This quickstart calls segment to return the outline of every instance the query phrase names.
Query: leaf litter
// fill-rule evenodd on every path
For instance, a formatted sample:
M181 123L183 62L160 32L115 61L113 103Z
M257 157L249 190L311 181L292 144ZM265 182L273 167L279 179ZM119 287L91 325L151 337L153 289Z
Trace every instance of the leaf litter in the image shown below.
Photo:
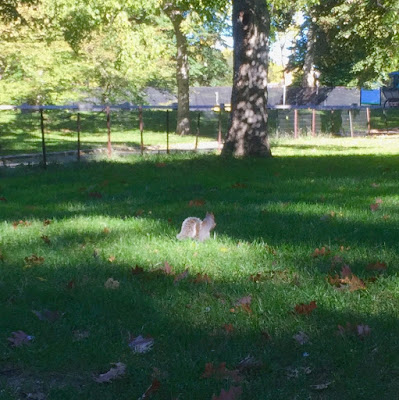
M110 365L115 365L108 372L101 374L100 375L96 377L94 375L93 380L98 383L108 383L123 376L125 374L126 370L126 366L124 363L118 362Z

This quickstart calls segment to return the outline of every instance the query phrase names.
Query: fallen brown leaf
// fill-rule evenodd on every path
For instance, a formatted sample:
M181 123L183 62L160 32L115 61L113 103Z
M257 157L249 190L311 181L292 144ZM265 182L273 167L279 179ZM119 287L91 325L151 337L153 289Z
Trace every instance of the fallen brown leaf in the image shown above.
M102 198L102 194L98 192L89 192L88 195L89 197L94 198L98 198L98 199Z
M70 280L67 284L67 289L70 289L71 290L75 288L76 284L75 280L74 279Z
M366 266L366 270L381 271L385 271L387 269L387 265L385 263L381 262L374 262L376 263L371 263Z
M112 263L115 261L116 257L112 255L108 258L108 260L111 264Z
M315 390L323 390L328 389L328 388L331 384L333 382L328 382L324 383L315 385L311 385L310 387Z
M203 374L200 376L203 378L210 378L212 377L218 379L224 379L228 378L233 380L236 382L242 381L242 377L241 377L238 369L232 370L227 369L226 366L226 362L221 362L218 367L214 367L213 363L208 363L205 365L205 369Z
M377 211L379 209L380 205L379 203L373 203L375 204L370 204L370 210L373 212Z
M234 328L232 324L225 324L223 327L224 331L227 333L232 333L234 330Z
M190 208L191 207L200 207L205 205L206 201L202 199L193 199L195 200L190 200L188 204Z
M211 278L206 274L203 275L199 273L198 272L194 280L192 281L195 283L203 283L201 282L211 283Z
M46 219L43 221L43 225L46 226L50 225L52 222L50 219Z
M65 313L61 313L58 311L52 311L45 309L43 311L39 311L33 310L32 311L38 318L39 320L43 321L54 322L61 318L64 314Z
M212 396L212 400L237 400L240 396L242 393L242 388L240 387L232 387L227 391L226 392L223 388L221 391L219 396L214 395Z
M246 188L247 186L246 184L238 182L235 183L230 186L235 189L242 188Z
M29 335L28 335L24 332L20 330L19 331L13 332L12 333L12 337L7 338L7 339L10 343L11 346L16 347L21 347L22 345L29 344L34 338L33 336Z
M130 336L128 346L136 353L145 353L151 350L153 346L154 342L154 340L152 337L148 337L144 338L144 337L140 335L136 337L131 337Z
M309 315L313 310L317 308L316 302L314 301L312 301L308 304L303 304L305 303L297 304L295 307L295 311L297 314L304 315Z
M237 369L241 372L257 369L261 368L263 365L263 363L252 356L249 355L239 362L236 368Z
M144 272L144 269L141 267L140 267L136 264L135 268L132 267L131 269L131 273L134 275L136 275L140 274Z
M165 274L166 275L174 275L173 267L166 261L165 260L163 267L160 268L155 271L159 271Z
M189 273L188 267L187 269L180 274L175 277L174 280L174 284L176 284L180 281L188 277Z
M316 248L313 253L312 256L315 258L321 256L326 256L330 254L330 250L325 247L321 247L323 248Z
M126 369L126 365L120 362L112 364L116 367L111 368L107 373L101 374L97 377L93 377L93 380L98 383L108 383L115 379L119 378L125 374Z
M42 235L41 238L46 244L50 245L51 243L51 242L48 236L44 235Z
M301 331L299 332L293 336L293 339L298 343L301 345L308 343L309 339L308 335L305 333Z
M28 256L24 258L25 263L26 267L30 267L34 265L39 265L43 263L44 262L44 258L35 254L30 255L32 256Z
M110 229L106 227L103 229L103 233L105 234L109 234L110 233Z
M158 391L159 391L160 386L160 382L156 379L154 378L150 386L149 386L145 392L138 400L144 400L148 398L154 393Z
M104 283L104 287L107 289L118 289L120 285L120 282L116 280L112 279L114 278L110 278Z

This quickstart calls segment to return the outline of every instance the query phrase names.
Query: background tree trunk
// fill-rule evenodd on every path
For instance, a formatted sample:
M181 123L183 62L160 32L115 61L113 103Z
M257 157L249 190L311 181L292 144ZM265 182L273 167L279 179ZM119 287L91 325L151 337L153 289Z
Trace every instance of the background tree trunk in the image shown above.
M307 43L305 56L304 61L303 72L302 87L307 88L312 88L316 86L315 78L314 61L314 57L315 41L316 41L313 23L311 21L307 33Z
M166 12L173 25L176 39L177 54L176 52L176 75L178 94L178 101L177 122L176 133L182 135L190 133L189 93L189 67L187 49L187 40L185 35L181 29L181 24L183 21L183 17L179 10L174 9Z
M232 110L229 130L222 154L240 156L271 156L270 146L268 141L267 128L267 75L270 20L266 0L233 0L233 14L232 18L233 24L234 52L234 76L232 96Z

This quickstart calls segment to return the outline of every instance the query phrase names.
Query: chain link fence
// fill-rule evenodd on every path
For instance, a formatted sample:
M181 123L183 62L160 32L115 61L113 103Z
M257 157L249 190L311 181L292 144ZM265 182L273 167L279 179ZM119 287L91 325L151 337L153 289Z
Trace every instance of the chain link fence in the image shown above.
M84 109L50 106L37 107L29 106L22 107L0 106L0 156L3 164L7 165L7 159L41 157L46 162L48 157L58 157L63 156L78 160L82 154L103 153L110 155L114 152L142 153L149 151L167 152L178 150L196 150L221 147L223 139L227 133L230 113L222 107L206 106L190 111L192 135L180 136L174 133L177 121L177 111L167 107L154 108L149 106L124 108L120 107L91 107ZM352 137L366 136L372 134L386 134L399 133L399 108L341 108L335 107L313 109L293 106L269 108L268 124L270 138L295 138L303 136L332 135Z

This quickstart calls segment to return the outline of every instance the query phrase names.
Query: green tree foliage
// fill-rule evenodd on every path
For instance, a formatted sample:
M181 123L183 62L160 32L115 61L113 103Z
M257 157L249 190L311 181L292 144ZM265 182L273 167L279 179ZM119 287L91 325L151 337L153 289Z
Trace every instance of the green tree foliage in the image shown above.
M296 45L296 50L291 62L291 67L303 68L306 52L310 38L307 34L312 30L314 37L313 63L321 73L321 83L331 86L340 85L353 85L360 86L385 81L388 72L398 69L399 65L399 0L387 0L383 1L375 0L326 0L317 5L306 8L306 18L301 30L302 34Z

